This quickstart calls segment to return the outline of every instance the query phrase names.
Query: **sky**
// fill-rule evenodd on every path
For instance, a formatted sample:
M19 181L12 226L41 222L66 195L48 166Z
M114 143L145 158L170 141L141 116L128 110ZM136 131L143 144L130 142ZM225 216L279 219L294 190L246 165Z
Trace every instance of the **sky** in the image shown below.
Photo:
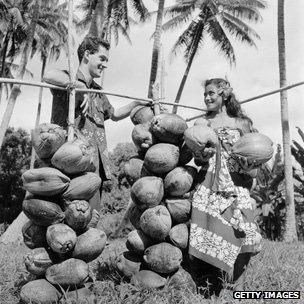
M205 44L200 50L192 65L181 99L181 104L186 104L200 108L204 107L201 83L205 79L217 77L227 77L238 99L242 100L279 88L279 76L277 38L277 0L268 0L268 8L261 12L264 22L250 25L259 33L261 39L256 41L257 48L250 47L232 39L237 61L235 66L230 66L228 62L219 51L212 41L206 39ZM133 96L146 98L147 94L150 72L153 42L150 38L155 28L155 17L147 24L132 27L130 33L132 46L124 38L120 38L118 46L111 47L109 62L104 81L105 90ZM288 0L285 4L285 24L287 75L287 83L292 84L304 80L304 35L300 32L304 27L304 1ZM281 143L280 102L280 95L276 94L247 103L242 106L248 116L252 118L255 128L272 139L274 143ZM181 53L171 63L169 54L171 49L182 29L162 34L163 53L166 75L164 81L165 100L173 103L186 66ZM11 121L9 126L25 128L30 131L34 126L38 101L38 88L32 87L22 87L22 92L18 98ZM304 86L299 86L288 91L289 112L291 139L300 140L295 127L299 125L304 131ZM106 121L106 131L110 151L120 142L131 142L131 136L133 125L128 117L122 121L116 122ZM52 97L48 89L44 89L41 122L49 122ZM28 69L34 74L33 80L40 81L40 75L41 63L39 57L35 57L28 65ZM64 54L57 62L48 63L47 69L65 69L68 65L67 58ZM179 108L178 114L184 118L200 115L200 111ZM124 105L131 100L108 96L115 109ZM6 105L3 101L0 107L0 120ZM149 1L150 8L155 9L153 2ZM77 66L76 44L74 58ZM166 5L170 4L171 0L167 0Z

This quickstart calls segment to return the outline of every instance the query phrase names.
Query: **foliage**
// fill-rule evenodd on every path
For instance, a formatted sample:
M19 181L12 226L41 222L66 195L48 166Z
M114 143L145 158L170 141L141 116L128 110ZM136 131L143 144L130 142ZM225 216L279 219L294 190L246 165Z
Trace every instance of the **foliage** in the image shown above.
M102 205L104 206L103 211L105 213L114 213L122 211L127 206L130 195L129 190L130 187L126 179L124 168L125 163L131 158L137 155L137 150L134 144L130 143L119 143L109 155L110 162L109 165L111 173L111 181L105 182L103 186Z
M21 211L22 202L25 194L25 192L22 188L21 174L29 168L31 147L29 135L25 130L21 129L16 130L10 127L6 132L4 142L0 154L0 223L11 223L18 215Z
M103 38L109 41L114 37L116 45L118 44L119 36L120 34L124 36L130 44L131 42L129 35L130 24L135 24L139 22L145 22L149 17L149 13L147 9L142 0L108 0L107 16L107 20L105 21L104 28ZM84 12L84 18L77 23L77 26L79 30L87 29L91 22L93 17L94 11L99 0L83 0L77 7L80 11ZM139 21L134 20L130 15L130 6L137 20Z
M293 144L291 147L291 151L293 156L300 166L301 169L298 170L294 168L294 173L293 171L294 178L296 182L295 187L296 214L296 218L298 226L298 232L299 236L303 241L304 237L304 147L295 140L293 140ZM300 136L304 143L304 134L302 130L298 127L297 129Z
M166 287L160 290L145 290L124 281L119 275L116 270L115 264L120 254L126 250L124 244L126 239L119 239L109 243L95 265L95 269L97 281L93 283L97 303L111 303L115 304L124 303L128 304L151 303L156 303L165 304L169 303L194 304L204 303L209 304L232 303L240 303L240 300L232 300L232 292L226 289L218 298L206 299L203 296L186 291ZM257 291L274 290L280 290L284 291L293 290L302 290L303 286L304 276L303 255L304 245L300 243L292 244L277 242L264 241L262 245L262 251L256 256L252 258L248 267L245 280L245 290ZM17 303L21 286L24 285L29 278L23 262L23 255L30 250L23 245L15 245L9 246L0 245L0 297L3 304L10 304ZM250 303L260 303L260 300L251 300ZM294 301L291 300L287 303L299 303L299 299Z
M11 1L4 1L6 11L0 23L0 77L14 78L12 71L17 70L16 64L13 64L14 59L24 50L24 46L28 38L30 23L34 15L34 5L37 1L29 1L25 0ZM59 4L59 0L54 1L42 1L40 6L36 29L31 47L31 55L32 57L39 48L42 60L48 57L58 59L60 54L60 50L67 40L67 30L66 26L68 13L66 2ZM32 75L27 70L27 75ZM5 85L8 92L9 86Z
M282 231L285 215L285 204L283 183L284 179L283 165L281 155L281 146L277 145L277 150L272 168L267 164L262 166L259 170L256 187L252 190L251 195L256 200L257 210L257 220L260 228L261 228L263 236L271 240L281 240L282 236Z
M229 35L251 46L256 46L254 40L261 37L245 22L257 22L262 20L259 10L266 7L265 1L259 0L245 1L231 0L233 1L219 0L191 0L187 1L177 1L177 3L166 9L166 14L173 17L163 25L163 30L170 30L187 23L187 27L180 36L173 47L172 54L175 55L182 49L184 49L184 56L187 62L195 55L200 48L204 45L205 37L209 36L222 53L231 63L235 63L235 55L233 47L229 38Z

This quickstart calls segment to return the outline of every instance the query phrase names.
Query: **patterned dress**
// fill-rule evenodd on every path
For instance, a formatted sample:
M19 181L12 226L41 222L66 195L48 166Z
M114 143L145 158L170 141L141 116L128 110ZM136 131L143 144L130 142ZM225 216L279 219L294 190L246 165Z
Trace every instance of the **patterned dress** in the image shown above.
M252 177L240 167L236 159L233 158L230 151L232 146L240 137L242 132L238 129L234 129L225 127L215 129L221 144L216 153L201 169L199 181L194 192L192 202L192 209L189 248L189 253L197 258L214 266L230 274L233 272L234 264L239 253L246 252L257 253L260 249L261 236L258 231L258 227L254 221L254 201L249 194L249 190L252 184Z

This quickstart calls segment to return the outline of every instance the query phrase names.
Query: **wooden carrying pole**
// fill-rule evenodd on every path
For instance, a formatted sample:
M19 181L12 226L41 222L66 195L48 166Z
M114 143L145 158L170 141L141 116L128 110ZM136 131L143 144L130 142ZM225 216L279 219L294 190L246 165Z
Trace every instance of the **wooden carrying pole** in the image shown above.
M73 0L69 0L68 7L69 12L68 17L68 61L69 73L70 83L75 83L76 77L74 69L73 60L73 42L72 38L73 20ZM72 141L74 138L74 132L75 110L75 89L74 91L73 89L69 91L69 100L68 129L68 141Z

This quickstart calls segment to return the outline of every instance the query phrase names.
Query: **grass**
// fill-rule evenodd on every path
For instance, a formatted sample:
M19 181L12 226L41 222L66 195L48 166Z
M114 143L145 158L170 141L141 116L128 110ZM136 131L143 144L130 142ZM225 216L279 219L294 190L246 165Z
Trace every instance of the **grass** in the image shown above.
M105 304L116 304L120 303L125 304L150 304L154 303L165 304L173 303L180 304L184 304L212 303L216 304L225 303L229 304L238 303L245 303L249 304L260 303L263 301L246 300L242 301L233 300L229 290L224 290L218 298L205 299L202 295L194 294L189 291L181 290L167 286L160 290L144 290L125 281L116 270L115 265L119 255L126 250L123 237L114 240L110 240L108 245L97 261L90 263L90 268L94 274L95 280L89 284L90 288L94 294L95 299L92 303ZM300 243L288 244L280 242L276 242L264 241L261 253L252 258L247 270L245 286L245 290L275 290L304 291L304 244ZM18 297L21 287L30 278L26 270L23 261L23 255L31 250L22 245L0 245L0 304L13 304L18 303ZM116 227L120 217L118 214L114 216L108 216L102 221L104 230L109 233ZM304 294L302 300L288 301L276 300L266 302L268 303L304 303ZM70 304L78 302L66 301L62 301L62 303ZM129 231L130 226L120 235L122 236Z

